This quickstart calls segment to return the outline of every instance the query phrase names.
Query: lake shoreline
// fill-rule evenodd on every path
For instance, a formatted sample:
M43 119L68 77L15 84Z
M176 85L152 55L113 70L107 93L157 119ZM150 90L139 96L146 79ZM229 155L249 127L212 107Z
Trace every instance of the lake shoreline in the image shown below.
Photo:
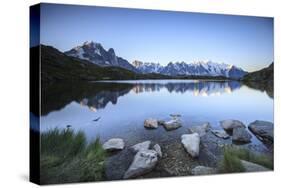
M177 176L202 175L205 174L194 174L193 169L200 167L201 168L207 168L207 170L213 169L209 174L213 174L228 173L223 171L220 166L224 158L225 149L232 148L240 150L244 152L248 152L251 155L266 157L269 162L271 158L273 164L273 144L266 150L260 149L261 145L256 145L250 142L248 143L234 143L231 135L226 139L215 136L212 132L212 127L208 127L200 137L200 154L195 158L189 155L181 143L179 138L172 142L150 142L150 147L158 143L161 147L161 152L163 156L158 157L158 162L156 166L148 172L132 178L142 179L143 178L172 177ZM123 173L129 168L130 164L134 159L134 153L131 148L135 145L130 145L123 151L117 151L117 153L113 153L106 161L106 174L107 180L118 180L123 178ZM202 133L201 127L197 125L195 132L198 132ZM187 134L191 134L195 131L191 131L194 127L186 131ZM204 170L200 173L206 173Z

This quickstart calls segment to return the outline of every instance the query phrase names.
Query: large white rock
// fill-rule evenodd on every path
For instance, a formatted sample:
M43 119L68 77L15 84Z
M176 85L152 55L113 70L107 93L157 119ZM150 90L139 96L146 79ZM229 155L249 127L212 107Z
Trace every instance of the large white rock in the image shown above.
M226 120L220 121L220 124L221 126L224 130L232 132L234 128L240 127L244 128L246 127L242 122L237 120L233 120L229 119L230 120Z
M191 134L185 134L181 136L181 141L186 151L193 157L198 157L199 155L200 138L199 134L197 133L193 133Z
M158 160L157 156L157 152L153 150L141 150L136 154L132 163L128 169L125 173L123 178L125 179L132 178L142 175L151 171L156 165Z
M111 151L120 150L124 149L125 145L124 141L122 140L124 139L118 138L114 138L110 139L104 143L102 147L103 147L104 150Z
M161 148L159 144L155 144L153 147L153 148L157 153L160 158L162 157L162 153Z
M158 128L158 120L150 118L151 119L146 119L144 122L144 127L152 129L154 129Z
M139 143L132 146L131 148L135 153L140 151L143 150L148 150L150 146L151 142L152 141L145 141L140 143Z

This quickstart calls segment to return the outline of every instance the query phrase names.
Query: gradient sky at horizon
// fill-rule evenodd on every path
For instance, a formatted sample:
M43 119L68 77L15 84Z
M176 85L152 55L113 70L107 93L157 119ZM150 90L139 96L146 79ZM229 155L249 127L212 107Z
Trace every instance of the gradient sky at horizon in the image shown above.
M180 61L191 62L201 60L209 60L222 63L233 64L248 71L254 71L268 66L273 60L273 18L263 17L237 16L213 14L206 14L182 12L133 9L70 5L48 4L42 4L41 9L41 44L51 45L61 51L65 51L79 45L86 41L92 41L101 43L105 49L114 48L116 55L124 58L131 62L134 60L140 60L146 62L158 62L164 66L171 61Z

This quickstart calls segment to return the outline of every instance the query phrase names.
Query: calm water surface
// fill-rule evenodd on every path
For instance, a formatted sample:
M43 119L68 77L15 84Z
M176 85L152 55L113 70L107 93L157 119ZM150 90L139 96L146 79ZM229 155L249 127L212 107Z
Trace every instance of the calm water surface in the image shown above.
M208 81L186 80L136 80L132 81L115 81L80 83L62 83L53 85L46 88L42 91L43 97L43 101L41 124L41 131L46 131L53 128L65 129L67 125L71 125L74 130L81 130L85 132L88 141L98 137L103 141L113 137L119 137L124 139L127 144L132 144L149 139L156 142L164 142L175 139L179 139L180 135L186 132L188 127L192 125L199 125L205 122L210 122L212 127L219 128L219 121L227 119L236 119L241 121L247 125L256 120L264 120L273 122L273 100L269 92L251 88L236 81ZM144 130L143 123L146 118L154 118L166 120L170 119L170 114L181 114L181 118L184 126L174 131L167 132L161 127L155 130ZM254 136L252 142L258 142ZM97 122L93 120L100 118Z

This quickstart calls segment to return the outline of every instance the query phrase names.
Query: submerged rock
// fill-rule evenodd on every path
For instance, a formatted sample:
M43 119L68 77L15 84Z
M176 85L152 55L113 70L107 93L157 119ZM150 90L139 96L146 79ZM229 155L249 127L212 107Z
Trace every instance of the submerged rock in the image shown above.
M151 142L152 141L145 141L140 143L139 143L132 146L131 148L134 152L138 152L142 150L148 150L150 146Z
M272 169L269 169L263 166L250 162L243 160L241 160L241 162L243 166L244 167L246 172L252 172L265 171L269 171Z
M104 143L102 147L103 147L104 150L109 151L113 151L120 150L124 149L125 145L124 141L122 140L124 139L118 138L113 138L111 139L110 139Z
M180 128L182 125L180 120L176 119L171 119L173 120L166 121L163 126L164 126L164 128L168 131L174 130Z
M234 128L239 127L245 128L246 127L241 121L235 120L222 120L224 121L220 121L220 124L221 126L225 131L232 132Z
M149 172L154 168L157 163L158 159L157 156L157 152L153 150L141 150L136 154L132 163L128 169L125 173L123 178L125 179L132 178L142 175Z
M251 123L250 123L248 127L251 132L260 140L266 142L273 143L274 138L273 135L273 123L265 121L260 121L258 120Z
M186 151L193 157L197 157L199 156L199 152L200 138L198 133L193 133L191 134L185 134L181 136L181 141Z
M158 121L155 119L153 119L149 118L151 119L146 119L144 122L144 127L152 129L154 129L158 128Z
M224 130L211 130L212 133L216 136L220 138L226 139L230 137L229 136Z
M251 142L251 140L252 136L248 133L246 129L241 127L237 127L233 129L233 133L232 140L236 142L242 142L246 143Z
M165 123L165 121L163 120L158 120L158 125L164 125Z
M160 158L162 157L162 153L161 148L159 144L155 144L153 147L153 148L157 153Z
M206 133L211 127L212 126L208 123L204 123L203 125L197 126L193 126L188 129L193 133L198 133L200 137L204 136Z
M171 119L178 119L182 116L179 114L171 114L169 115L173 118Z
M191 170L191 174L194 175L203 175L214 174L216 173L216 169L210 167L202 166L197 166Z

